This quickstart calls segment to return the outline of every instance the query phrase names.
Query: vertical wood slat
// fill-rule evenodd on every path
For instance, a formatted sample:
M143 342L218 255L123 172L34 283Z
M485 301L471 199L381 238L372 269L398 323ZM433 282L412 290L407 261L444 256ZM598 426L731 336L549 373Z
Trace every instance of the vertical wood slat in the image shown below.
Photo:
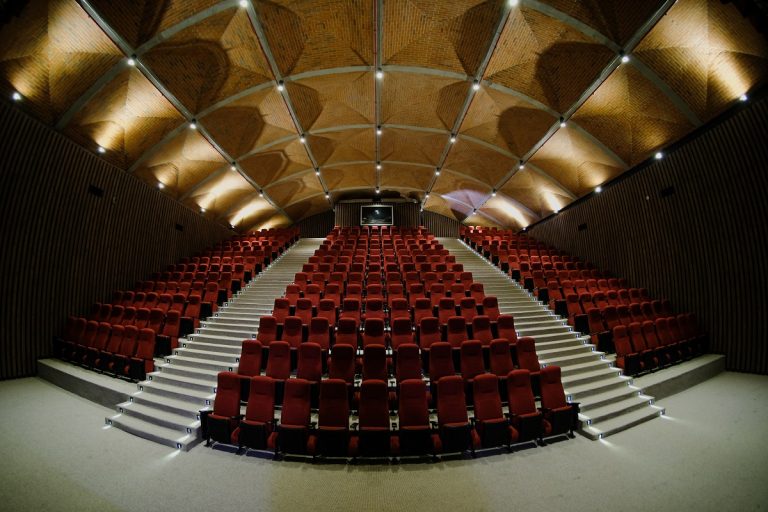
M683 145L646 169L605 188L602 193L563 211L556 216L531 228L531 236L627 278L632 286L647 287L653 297L668 297L677 311L693 311L710 337L710 349L727 355L727 369L768 374L768 300L765 295L768 288L768 255L764 248L768 235L768 146L764 143L768 129L768 100L762 99ZM660 191L673 186L676 193L662 198ZM587 230L577 231L577 226L587 223Z
M0 380L35 374L35 360L49 355L52 335L60 332L68 313L84 314L93 302L110 299L113 290L132 288L135 282L179 259L232 235L225 227L208 220L134 177L111 165L5 102L0 102L0 175L4 183L0 190L0 232L3 246L0 257ZM102 198L87 192L91 183L105 191ZM183 225L183 232L175 229L176 224Z

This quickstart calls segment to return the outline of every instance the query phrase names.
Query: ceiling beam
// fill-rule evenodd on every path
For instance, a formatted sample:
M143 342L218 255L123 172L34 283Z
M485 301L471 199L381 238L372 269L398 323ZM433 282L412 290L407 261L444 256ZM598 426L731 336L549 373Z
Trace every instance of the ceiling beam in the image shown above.
M246 9L250 20L259 41L262 51L266 57L275 78L278 84L284 83L282 74L277 64L260 20L251 1L248 1ZM291 100L287 88L283 88L281 95L283 99L300 137L304 137L305 133ZM308 140L305 140L304 144L307 155L314 168L318 171L317 178L321 186L328 195L328 190L324 180L319 172L319 167L316 159L313 154Z
M381 107L382 85L383 77L380 79L377 75L382 69L383 20L383 0L374 0L374 49L375 67L374 78L375 96L374 100L375 118L375 180L376 192L380 193L381 175L381 141L382 137L380 133L381 121Z
M215 140L199 121L194 116L165 86L146 64L136 57L135 65L144 75L189 122L194 121L200 133L223 158L227 163L232 164L235 160ZM114 29L100 15L90 4L87 0L78 0L83 8L99 26L115 43L128 58L136 54L136 50ZM258 187L251 178L238 167L236 168L242 177L259 191ZM265 195L265 199L271 203L275 208L288 218L290 218L278 205Z
M495 29L494 34L491 40L483 58L474 76L473 83L470 87L463 105L456 119L451 131L454 136L458 135L461 126L468 111L476 92L472 86L475 82L479 84L481 81L496 47L510 14L510 9L509 5L505 3ZM449 138L436 167L438 170L442 168L453 144ZM424 193L428 194L434 186L438 176L435 174Z
M568 120L605 81L621 63L622 53L617 53L597 77L562 116L563 120ZM666 0L638 29L629 40L623 50L626 55L630 54L645 36L676 2L676 0ZM558 120L536 144L524 156L521 163L527 162L558 130L560 121ZM494 190L498 190L518 172L520 168L511 170L495 185ZM489 195L482 204L486 202L493 196Z
M593 40L609 48L617 53L621 50L621 47L609 38L597 30L565 13L538 0L521 0L521 4L557 20L567 25Z

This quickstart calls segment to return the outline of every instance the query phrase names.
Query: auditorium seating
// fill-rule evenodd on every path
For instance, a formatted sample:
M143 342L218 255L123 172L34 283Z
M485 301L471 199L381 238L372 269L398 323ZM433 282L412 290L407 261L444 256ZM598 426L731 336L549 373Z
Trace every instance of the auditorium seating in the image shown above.
M507 273L568 322L577 331L590 335L593 343L601 351L616 353L616 363L628 376L651 371L689 359L706 351L707 337L700 330L692 313L674 313L669 300L653 298L647 289L629 286L626 279L611 277L607 272L594 268L590 262L584 262L535 240L527 234L493 228L463 226L460 231L461 239L494 264ZM640 333L636 326L630 332L615 328L621 324L628 329L633 322L640 326ZM614 339L617 332L623 337L618 340Z
M153 358L169 355L179 346L179 339L191 334L204 318L214 313L222 303L230 298L267 265L299 238L296 228L259 231L236 236L168 267L165 272L154 272L150 278L136 283L133 290L115 290L110 296L110 303L94 303L85 317L70 316L67 320L62 334L53 339L53 355L91 369L134 380L143 380L154 368Z
M426 231L390 229L389 235L380 233L378 239L336 229L296 275L282 298L276 299L272 315L262 317L256 338L243 343L238 393L247 402L246 415L234 428L230 443L238 446L275 452L276 456L295 456L346 459L438 456L473 453L478 449L506 447L545 436L543 413L537 411L529 373L538 376L540 370L532 337L518 337L512 316L499 313L498 299L487 294ZM525 369L527 391L533 404L515 405L517 412L505 417L504 406L514 394L508 377L520 367ZM275 406L280 410L278 422L270 423ZM318 410L317 424L311 423L311 411ZM251 401L254 388L259 395ZM436 416L430 419L430 407Z

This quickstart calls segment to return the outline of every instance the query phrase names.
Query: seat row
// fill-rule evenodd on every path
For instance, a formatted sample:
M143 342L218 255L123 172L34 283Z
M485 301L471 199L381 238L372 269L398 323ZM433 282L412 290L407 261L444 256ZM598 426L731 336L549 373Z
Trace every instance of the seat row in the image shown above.
M524 442L542 441L544 437L573 433L577 418L578 404L567 404L560 379L560 367L550 366L541 371L541 408L537 408L530 383L530 374L525 370L515 370L506 375L506 394L509 411L505 413L500 396L498 378L491 374L479 375L472 383L473 406L471 417L467 408L464 382L457 376L444 376L437 383L436 419L429 415L426 384L420 379L408 379L401 382L396 415L392 414L388 389L385 380L373 379L362 381L356 419L351 414L346 381L330 378L319 384L319 408L316 421L312 421L310 381L298 378L286 382L279 417L275 408L276 384L270 377L256 376L248 380L249 393L245 414L241 414L240 382L236 374L225 372L219 373L216 399L212 411L200 411L204 436L209 444L213 441L245 448L270 451L274 454L320 457L391 457L473 453L477 450L502 447Z
M240 283L232 279L229 273L197 272L203 281L182 282L172 281L160 281L160 273L153 274L152 280L137 283L136 290L114 291L111 303L94 303L87 317L69 316L60 335L53 337L52 350L54 356L91 368L136 380L143 379L147 371L153 371L153 356L167 355L178 346L178 339L191 333L199 326L200 319L210 316L219 304L236 292ZM298 236L295 230L269 232L281 240L275 247L281 251ZM230 257L214 255L209 251L210 256L193 256L195 265ZM184 265L190 264L190 260L185 258Z
M609 278L590 264L571 259L587 269L569 272L539 269L529 275L518 272L514 276L541 301L546 303L578 331L591 335L592 341L600 350L617 353L617 365L631 375L652 370L693 357L706 351L707 338L699 329L694 313L685 313L675 316L668 300L653 299L647 289L629 287L625 279ZM502 247L503 242L536 247L537 256L543 259L547 255L565 258L565 254L538 243L526 235L519 235L510 232L471 227L462 229L461 237L489 257L492 247ZM629 325L633 325L634 336L626 336ZM617 332L622 334L619 343L614 339ZM654 353L653 357L648 355L649 351Z
M137 381L144 380L147 373L154 371L154 361L156 334L152 329L142 328L132 325L112 325L105 322L87 321L83 318L69 317L64 337L58 338L55 344L57 357L88 368Z

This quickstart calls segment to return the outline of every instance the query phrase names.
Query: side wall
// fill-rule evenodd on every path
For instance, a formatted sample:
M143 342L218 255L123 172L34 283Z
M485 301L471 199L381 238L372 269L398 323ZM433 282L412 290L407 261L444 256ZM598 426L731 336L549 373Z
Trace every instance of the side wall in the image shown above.
M768 253L764 247L768 238L768 144L768 100L761 99L668 154L664 159L608 187L602 192L530 228L532 236L627 278L633 286L646 287L654 297L669 297L677 311L695 311L703 327L710 335L712 351L726 353L728 369L768 374Z
M113 290L133 287L135 282L196 251L232 235L231 231L203 217L123 171L109 164L5 102L0 102L0 218L2 251L0 255L0 379L35 374L35 359L49 355L52 336L61 330L69 313L85 314L93 302L109 299ZM102 198L89 192L91 184L104 192Z

